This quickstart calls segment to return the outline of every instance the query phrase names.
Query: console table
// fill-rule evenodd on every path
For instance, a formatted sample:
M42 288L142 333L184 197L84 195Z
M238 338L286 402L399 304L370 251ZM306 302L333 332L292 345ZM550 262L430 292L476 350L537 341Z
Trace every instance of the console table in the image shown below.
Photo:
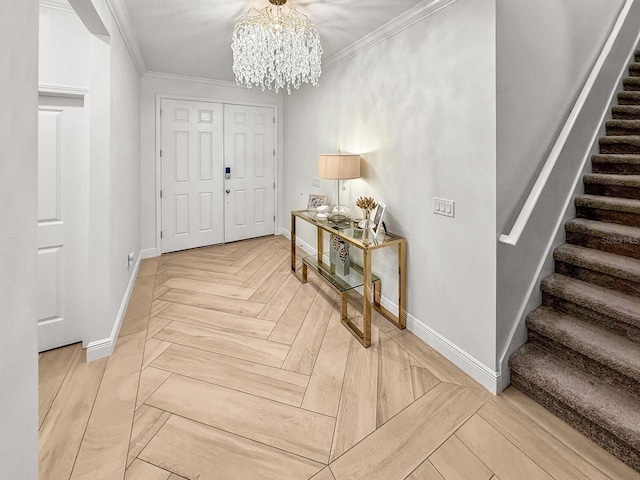
M368 241L354 237L354 227L349 223L335 223L325 220L319 222L313 212L307 210L291 211L291 271L301 282L306 283L308 270L310 268L319 274L341 296L341 322L365 347L371 346L371 306L397 327L403 330L406 326L406 239L396 235L380 232L377 238ZM372 250L388 247L397 247L398 269L398 316L395 315L380 304L381 280L372 274ZM323 249L323 236L325 232L337 236L352 246L362 251L363 259L362 267L351 262L352 272L347 276L336 273ZM317 255L303 257L301 272L296 268L296 219L300 219L316 227L317 231ZM363 286L362 304L363 326L362 330L349 320L347 313L348 294Z

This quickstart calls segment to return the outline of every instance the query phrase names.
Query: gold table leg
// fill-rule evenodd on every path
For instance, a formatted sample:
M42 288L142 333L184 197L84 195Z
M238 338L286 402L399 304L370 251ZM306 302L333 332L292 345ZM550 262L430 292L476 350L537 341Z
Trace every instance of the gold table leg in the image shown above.
M307 283L307 266L303 263L301 272L297 271L296 264L297 260L296 253L296 217L292 213L291 218L291 272L303 283Z
M398 267L399 271L398 302L398 313L399 317L398 326L402 329L406 328L406 319L407 315L406 306L406 241L402 240L398 245Z
M366 348L371 345L371 317L372 299L374 304L379 303L379 279L372 283L371 260L371 254L368 250L363 250L363 296L362 300L363 304L362 308L363 320L362 330L349 320L348 315L348 292L341 293L341 322L354 337Z
M323 233L322 229L318 228L317 229L317 260L319 264L323 263Z
M381 288L379 280L373 285L374 293L374 308L389 321L394 324L398 329L406 329L406 318L407 314L406 309L406 243L403 239L398 245L398 315L395 315L380 304Z
M292 213L291 218L291 245L290 249L291 255L291 270L295 275L296 271L296 218Z

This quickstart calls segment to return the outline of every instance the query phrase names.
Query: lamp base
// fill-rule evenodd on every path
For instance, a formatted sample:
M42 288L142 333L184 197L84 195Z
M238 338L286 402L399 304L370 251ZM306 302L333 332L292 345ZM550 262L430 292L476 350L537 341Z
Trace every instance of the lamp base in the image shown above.
M337 204L332 207L329 215L329 219L333 222L343 222L350 218L350 208L345 205Z
M348 218L346 215L337 213L335 214L330 214L329 217L330 222L339 223L346 221Z

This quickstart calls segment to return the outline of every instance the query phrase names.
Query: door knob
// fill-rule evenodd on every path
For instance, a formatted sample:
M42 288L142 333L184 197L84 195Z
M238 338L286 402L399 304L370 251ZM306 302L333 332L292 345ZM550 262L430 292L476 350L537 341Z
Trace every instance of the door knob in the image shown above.
M226 193L229 194L230 192L230 190L228 189L226 189Z

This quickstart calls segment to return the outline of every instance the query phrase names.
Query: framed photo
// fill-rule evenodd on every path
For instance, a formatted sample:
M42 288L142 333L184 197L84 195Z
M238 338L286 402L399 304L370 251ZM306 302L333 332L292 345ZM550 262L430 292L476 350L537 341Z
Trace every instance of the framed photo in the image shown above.
M312 194L309 197L307 210L315 210L320 206L322 206L327 205L327 201L328 197L325 195L316 195Z
M382 223L386 209L386 205L382 203L378 202L378 205L373 216L372 221L374 225L372 232L375 237L377 237L379 232L382 230Z

